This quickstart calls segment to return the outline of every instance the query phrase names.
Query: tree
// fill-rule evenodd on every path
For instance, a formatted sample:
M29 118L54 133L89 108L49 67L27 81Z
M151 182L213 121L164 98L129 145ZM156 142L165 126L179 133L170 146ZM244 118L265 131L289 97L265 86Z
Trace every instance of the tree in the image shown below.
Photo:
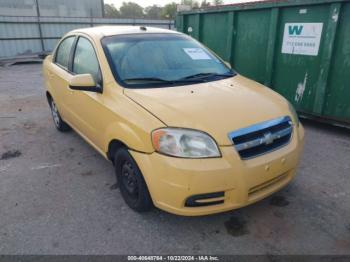
M143 8L139 5L133 2L123 2L122 6L120 8L120 14L122 18L142 18L144 17Z
M210 2L207 2L207 0L203 0L201 3L201 8L205 8L210 6Z
M181 4L191 6L193 8L199 8L199 5L197 1L195 0L182 0L181 3Z
M162 8L161 17L161 18L166 19L175 19L177 10L177 4L174 2L171 3L166 5Z
M112 4L104 4L104 13L105 17L110 18L116 18L120 17L120 13L116 7Z
M164 9L156 5L152 5L154 6L149 6L145 8L145 11L144 9L147 18L152 19L160 19L161 17L162 9Z
M224 3L223 0L213 0L213 5L222 5Z

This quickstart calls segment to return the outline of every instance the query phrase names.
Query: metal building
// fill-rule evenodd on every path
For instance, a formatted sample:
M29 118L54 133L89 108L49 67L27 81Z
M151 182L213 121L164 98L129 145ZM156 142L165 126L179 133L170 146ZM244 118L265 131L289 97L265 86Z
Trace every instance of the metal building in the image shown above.
M60 38L66 33L74 29L79 28L106 25L144 25L170 29L174 29L174 21L168 20L132 19L103 18L103 0L0 0L0 61L20 56L35 56L38 54L51 52Z
M0 0L0 16L48 16L71 17L103 17L103 6L104 4L103 0L83 0L85 1L77 0Z

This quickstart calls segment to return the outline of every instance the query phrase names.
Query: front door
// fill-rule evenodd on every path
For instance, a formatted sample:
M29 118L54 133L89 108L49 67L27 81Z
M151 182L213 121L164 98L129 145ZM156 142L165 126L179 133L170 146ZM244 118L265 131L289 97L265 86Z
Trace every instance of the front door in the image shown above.
M105 128L106 124L103 120L104 109L103 100L104 98L102 93L87 91L80 91L74 90L67 101L69 107L76 119L77 129L89 140L97 147L101 148L101 141L98 140L98 132L102 131L101 129ZM95 81L96 85L102 87L102 76L97 56L93 45L91 41L85 37L79 36L76 45L72 60L72 69L73 74L91 74Z

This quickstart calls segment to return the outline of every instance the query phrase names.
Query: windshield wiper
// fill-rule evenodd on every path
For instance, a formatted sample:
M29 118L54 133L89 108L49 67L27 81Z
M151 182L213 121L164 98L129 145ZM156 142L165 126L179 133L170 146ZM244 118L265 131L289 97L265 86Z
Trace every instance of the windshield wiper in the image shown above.
M185 78L177 80L170 80L154 77L146 77L142 78L143 77L139 78L133 78L125 79L122 81L128 82L132 81L149 82L161 83L172 84L187 82L195 82L202 81L199 79L185 79Z
M123 81L128 82L134 82L132 81L140 82L142 85L144 82L149 83L174 84L190 82L206 82L206 79L213 77L231 77L235 75L234 73L219 74L217 73L197 73L199 74L190 75L179 79L173 80L169 80L161 78L155 77L147 77L133 78L123 79Z
M190 75L180 79L178 80L190 80L190 79L194 80L198 80L206 78L217 77L230 77L234 76L234 73L218 74L220 73L197 73L199 74Z
M173 83L173 81L160 78L154 77L142 77L140 78L132 78L124 79L123 81L127 82L130 81L139 81L152 82L169 83Z

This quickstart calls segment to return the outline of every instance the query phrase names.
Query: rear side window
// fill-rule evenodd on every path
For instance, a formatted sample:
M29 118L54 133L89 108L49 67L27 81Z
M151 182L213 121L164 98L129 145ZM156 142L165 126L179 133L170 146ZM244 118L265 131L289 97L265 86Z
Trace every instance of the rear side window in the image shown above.
M91 74L93 77L96 83L100 83L101 80L98 60L95 53L94 48L90 42L90 41L83 37L80 37L77 44L74 56L73 65L73 69L72 71L77 74Z
M69 58L70 53L75 37L73 36L65 39L61 42L56 52L56 55L55 62L63 67L67 69L68 68Z

